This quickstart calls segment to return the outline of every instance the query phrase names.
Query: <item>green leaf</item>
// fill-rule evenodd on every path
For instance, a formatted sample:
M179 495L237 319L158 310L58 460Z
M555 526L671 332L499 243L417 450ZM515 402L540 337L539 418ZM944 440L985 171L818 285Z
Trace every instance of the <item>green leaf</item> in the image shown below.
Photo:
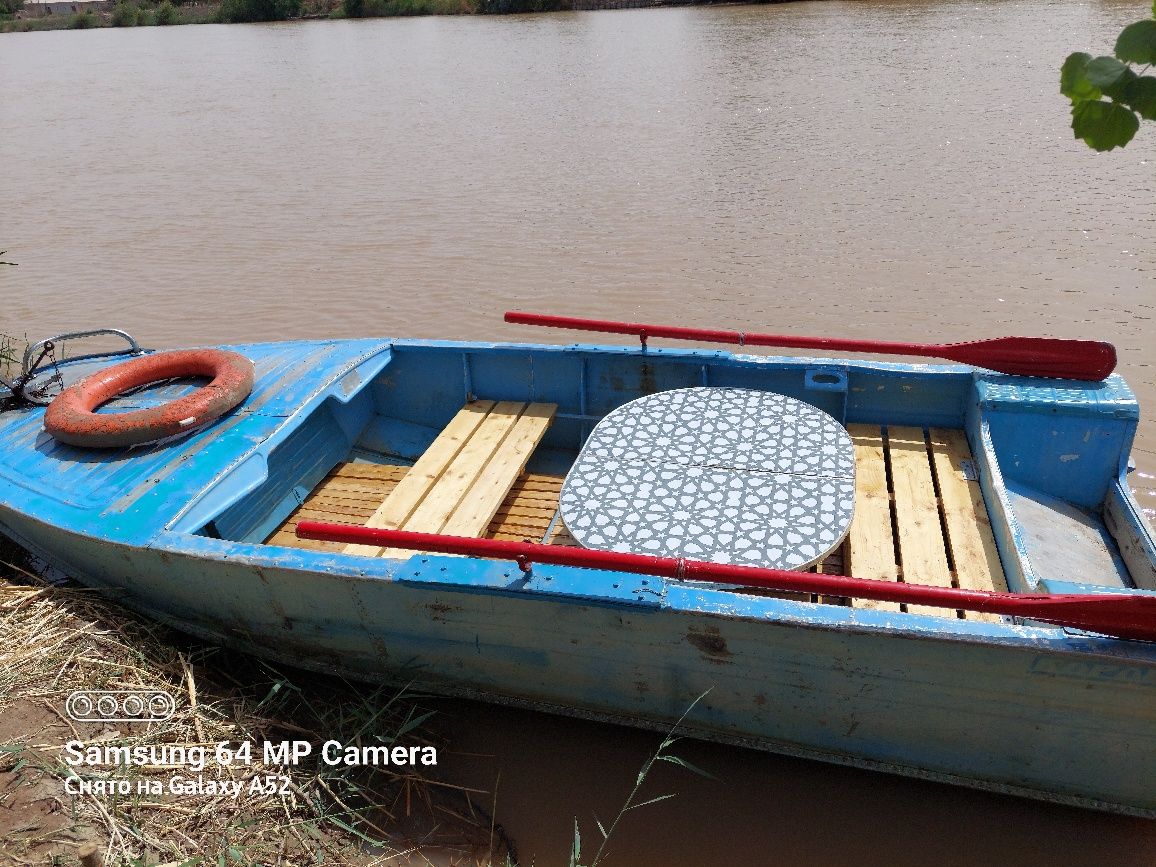
M1129 82L1122 101L1139 114L1143 119L1156 120L1156 78L1149 76L1141 76Z
M327 820L336 825L347 832L352 834L367 843L373 846L382 846L386 845L384 841L380 841L370 837L358 830L348 823L335 816L327 816Z
M626 809L633 810L650 805L675 797L676 793L668 793L631 806Z
M1113 57L1101 56L1092 60L1087 64L1086 73L1088 79L1093 86L1105 90L1113 85L1129 71L1127 66Z
M1118 77L1114 83L1103 88L1103 94L1118 102L1127 102L1126 95L1129 85L1136 81L1138 77L1129 66L1125 66L1122 74Z
M578 867L581 850L581 844L579 828L575 817L574 824L574 837L570 856L569 867Z
M1070 55L1065 61L1061 70L1060 92L1070 99L1073 105L1086 100L1098 100L1101 95L1100 89L1091 83L1087 77L1087 66L1092 58L1088 53L1078 52Z
M1133 62L1141 64L1151 64L1156 63L1156 20L1143 20L1127 26L1120 34L1115 44L1114 53L1119 60ZM1156 15L1156 3L1154 3L1154 15Z
M408 732L416 728L436 713L436 711L430 711L413 718L409 719L406 723L401 726L396 734L395 739L399 739Z
M683 759L677 756L669 755L660 755L659 759L682 767L694 773L709 779L717 779L713 775Z
M1098 101L1086 101L1074 106L1072 111L1073 119L1072 126L1075 137L1081 139L1096 151L1106 151L1126 145L1134 136L1139 127L1139 120L1131 110L1117 103Z

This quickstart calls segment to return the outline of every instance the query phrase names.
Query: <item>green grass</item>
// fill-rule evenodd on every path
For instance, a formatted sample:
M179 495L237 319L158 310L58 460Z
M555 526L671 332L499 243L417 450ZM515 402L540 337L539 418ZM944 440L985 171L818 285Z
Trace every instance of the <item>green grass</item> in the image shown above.
M120 0L115 7L111 15L110 22L111 26L116 27L132 27L138 24L140 12L135 2L131 2L131 0Z
M67 27L70 29L90 29L101 25L100 19L90 11L76 12L69 20Z
M164 0L156 6L154 21L157 26L164 26L173 25L181 23L181 16L179 12L169 0Z
M607 855L607 847L619 823L628 812L675 797L674 793L663 794L643 801L638 800L639 793L656 762L661 761L674 764L694 773L715 780L712 775L668 751L680 739L674 734L696 705L709 693L709 689L693 700L667 734L654 754L645 761L637 777L635 785L608 828L595 816L595 822L601 837L600 845L588 867L598 867ZM583 867L580 862L582 849L581 835L576 817L568 867Z
M34 32L69 28L71 19L67 16L56 15L0 22L0 33L15 32Z

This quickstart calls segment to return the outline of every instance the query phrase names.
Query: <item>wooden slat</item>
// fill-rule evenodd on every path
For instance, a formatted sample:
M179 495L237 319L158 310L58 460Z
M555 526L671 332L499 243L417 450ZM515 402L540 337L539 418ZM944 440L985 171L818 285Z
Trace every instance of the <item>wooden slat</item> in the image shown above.
M515 538L519 540L529 539L536 542L543 540L557 511L561 488L564 481L564 476L554 476L531 478L531 474L523 473L516 481L492 520L485 534L486 538ZM521 514L523 506L528 503L532 504L533 514ZM531 500L526 499L527 493L533 496ZM531 490L539 486L542 490Z
M347 462L338 465L330 474L329 478L368 479L382 479L394 481L400 480L406 473L409 468L402 466L356 462Z
M495 453L513 430L526 404L504 400L498 403L466 443L458 456L448 467L404 524L405 529L420 532L438 533L442 531L449 519L483 472Z
M530 506L536 507L542 504L548 504L557 502L559 494L559 489L535 491L528 491L515 488L512 492L513 498L510 500L511 504L524 504Z
M951 587L951 578L923 429L906 427L888 427L888 447L895 501L896 525L903 579L907 583ZM929 606L909 605L908 610L914 613L950 616L949 610Z
M491 523L487 529L484 538L497 538L504 533L516 536L520 540L528 540L536 543L541 541L546 528L542 527L525 526L503 523Z
M383 490L392 490L393 484L383 479L351 479L343 477L333 477L322 484L326 491L334 493L341 492L352 496L361 495L371 497L380 495Z
M364 525L368 527L395 529L400 528L412 516L452 463L472 440L474 434L490 418L497 405L492 401L474 401L459 411ZM381 547L362 545L346 545L345 553L377 557L382 551Z
M359 507L355 504L350 505L345 501L338 500L333 503L319 502L308 502L298 508L295 513L295 517L304 520L326 520L328 516L345 516L362 523L373 514L373 507L370 503Z
M524 402L504 401L496 404L420 502L408 517L400 523L400 528L411 531L430 533L443 533L452 516L461 506L490 461L513 430L526 406ZM413 555L411 550L384 548L378 556L403 559Z
M527 476L523 476L526 480L522 488L525 492L530 493L538 492L547 494L552 493L556 493L560 488L560 482L550 482L539 480L530 480Z
M524 514L517 512L510 512L504 503L491 519L491 523L498 523L502 522L528 526L542 526L544 530L554 516L554 511L540 510L533 514Z
M482 534L501 505L552 421L557 410L557 404L534 403L526 407L510 434L497 449L459 507L446 523L443 530L446 534L475 537Z
M850 558L850 573L854 577L888 581L898 581L898 572L892 527L889 489L887 485L884 446L880 426L853 424L847 427L854 444L856 464L855 512L848 538ZM857 599L852 602L855 607L900 611L900 606L896 603Z
M502 528L516 528L530 530L536 530L539 538L544 534L554 516L544 517L502 516L497 514L491 521L489 526L493 531Z
M532 533L512 532L498 530L487 534L487 538L505 541L528 542L536 543L540 541L540 533L536 538Z
M364 525L366 517L372 514L410 469L403 466L343 463L338 465L306 498L305 502L270 536L266 543L323 551L342 551L345 544L298 539L294 533L299 520L324 520L343 524ZM486 530L485 537L540 541L543 537L556 513L564 476L522 473L514 483ZM345 489L349 482L364 483L365 491L350 491ZM369 474L357 469L352 476L349 467L371 467Z
M565 526L561 520L556 525L548 544L574 547L578 547L577 541Z
M269 540L268 544L292 547L309 550L314 550L330 552L339 552L344 546L340 543L298 538L291 534L283 536L279 533L278 535Z
M1007 586L979 481L966 478L962 462L973 458L964 432L960 430L932 429L929 437L932 450L933 467L939 487L947 536L958 584L963 589L1006 592ZM998 622L1001 617L968 611L966 618Z
M384 489L375 495L369 494L359 495L355 497L349 496L348 492L325 490L320 490L307 497L303 505L307 508L322 508L330 506L339 508L343 507L347 510L365 511L367 517L373 514L390 492Z
M545 506L541 508L529 507L523 505L504 503L496 510L495 515L500 516L510 515L536 518L540 518L544 517L548 519L552 517L555 509Z

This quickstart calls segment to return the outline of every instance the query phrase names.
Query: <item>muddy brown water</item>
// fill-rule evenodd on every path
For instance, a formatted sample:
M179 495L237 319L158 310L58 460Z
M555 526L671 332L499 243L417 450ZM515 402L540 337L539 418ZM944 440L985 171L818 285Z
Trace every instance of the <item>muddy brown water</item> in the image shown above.
M1108 51L1119 26L1144 15L1143 3L1024 0L1020 2L833 2L542 15L32 33L0 36L0 246L19 267L0 269L0 331L40 336L87 326L123 326L154 346L308 337L393 336L573 340L573 333L536 332L500 322L506 308L756 330L937 342L1020 333L1111 339L1146 413L1135 449L1134 489L1150 519L1156 511L1156 371L1153 186L1156 136L1149 127L1125 150L1098 156L1072 140L1057 83L1059 65L1070 50ZM1156 863L1155 825L704 744L689 743L685 755L721 779L709 781L665 765L647 792L679 791L678 797L629 814L616 833L608 864L1036 862L1065 856L1070 863ZM443 706L458 750L442 762L449 777L491 789L500 772L497 815L527 863L564 864L577 815L589 858L599 835L592 817L612 818L656 736L467 703Z

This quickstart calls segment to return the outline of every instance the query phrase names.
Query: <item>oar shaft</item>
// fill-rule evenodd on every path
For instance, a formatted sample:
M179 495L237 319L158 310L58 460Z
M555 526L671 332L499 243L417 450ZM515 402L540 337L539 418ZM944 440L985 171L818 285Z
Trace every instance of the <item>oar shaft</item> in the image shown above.
M842 338L779 335L731 330L705 329L603 320L510 311L505 314L505 320L511 323L599 332L727 344L856 352L874 352L897 355L928 355L927 349L939 349L935 346L897 342L853 340Z
M301 521L296 530L300 538L474 556L491 557L615 571L787 591L796 591L1027 617L1051 623L1122 637L1156 641L1156 596L1109 594L1087 595L1036 595L986 592L714 563L692 560L520 542L472 538L306 521Z
M927 344L828 337L816 337L680 327L509 311L505 315L505 321L512 323L639 336L644 344L651 337L740 345L943 358L1008 374L1096 381L1104 379L1115 369L1116 355L1113 345L1098 341L1032 337L1012 337L947 344Z

